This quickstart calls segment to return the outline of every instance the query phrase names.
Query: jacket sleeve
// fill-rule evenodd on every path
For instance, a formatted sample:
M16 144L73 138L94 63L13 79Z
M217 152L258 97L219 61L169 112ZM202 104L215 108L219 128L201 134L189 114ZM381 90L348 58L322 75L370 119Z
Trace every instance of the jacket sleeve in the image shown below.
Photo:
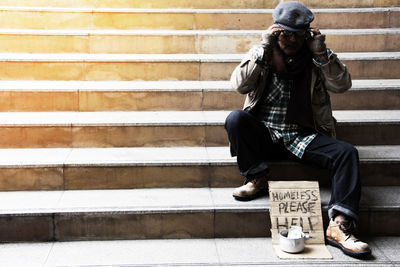
M349 72L346 66L342 63L340 61L335 53L328 49L328 55L329 61L325 64L321 64L314 59L314 63L320 70L322 80L326 89L335 93L342 93L346 91L351 88L352 84L351 77Z
M232 88L242 94L247 94L256 89L258 81L259 81L260 73L266 70L267 66L262 63L263 54L264 50L261 46L255 46L246 54L241 62L234 70L232 74L230 79Z

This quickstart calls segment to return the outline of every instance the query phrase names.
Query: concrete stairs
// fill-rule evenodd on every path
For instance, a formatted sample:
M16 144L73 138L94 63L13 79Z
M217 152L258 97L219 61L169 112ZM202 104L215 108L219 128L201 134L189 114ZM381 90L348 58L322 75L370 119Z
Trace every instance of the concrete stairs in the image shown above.
M230 88L228 80L233 69L252 45L259 42L261 32L272 23L271 14L278 1L255 0L251 1L135 1L60 0L54 1L0 0L0 13L0 132L0 240L4 242L42 242L38 243L0 245L0 253L6 266L25 261L17 255L48 255L46 259L37 261L37 266L107 264L191 265L195 266L301 264L342 265L349 260L332 248L333 261L278 262L274 255L261 253L259 258L239 258L227 250L237 251L241 244L261 244L266 251L270 241L269 201L267 197L248 203L235 202L231 196L232 189L242 183L235 161L230 155L223 123L229 111L241 108L244 98ZM392 0L304 1L316 14L315 26L319 26L327 36L327 43L350 69L354 87L344 95L331 94L335 116L338 120L338 138L355 144L360 153L362 183L364 187L361 206L361 234L369 237L374 249L375 260L370 262L350 261L355 264L390 266L400 263L399 257L383 250L389 248L385 240L390 240L390 246L398 247L400 215L399 210L400 174L400 2ZM112 256L97 264L90 252L81 260L75 257L62 261L56 250L71 248L71 255L87 248L98 251L112 246L123 251L167 246L166 241L174 249L185 247L186 255L180 254L175 258L164 258L160 252L144 260L137 255L127 262ZM274 180L320 180L324 220L329 197L329 174L325 171L291 162L271 162ZM208 258L188 258L198 254L193 251L206 246L212 250L204 250ZM127 239L131 241L109 241Z

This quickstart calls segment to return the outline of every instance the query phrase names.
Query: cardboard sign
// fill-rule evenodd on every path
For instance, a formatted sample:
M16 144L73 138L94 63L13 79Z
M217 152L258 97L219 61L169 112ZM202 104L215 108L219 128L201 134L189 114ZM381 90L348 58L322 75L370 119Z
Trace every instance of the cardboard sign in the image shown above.
M271 226L272 243L277 253L280 258L333 258L325 247L324 232L322 217L320 196L318 182L314 181L269 181L269 190L271 206L270 214L271 220ZM296 254L292 254L281 251L279 247L279 234L282 230L289 229L293 225L302 226L304 233L307 233L310 237L306 242L306 250L302 253Z

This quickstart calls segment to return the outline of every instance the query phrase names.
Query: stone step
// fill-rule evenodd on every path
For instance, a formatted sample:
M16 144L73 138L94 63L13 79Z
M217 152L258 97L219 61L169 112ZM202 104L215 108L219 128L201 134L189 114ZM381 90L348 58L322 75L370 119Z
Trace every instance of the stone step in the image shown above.
M84 111L150 111L173 110L191 111L202 110L233 110L242 108L245 97L232 89L229 81L17 81L0 81L0 111L23 111ZM353 86L349 91L343 94L331 94L332 108L342 110L395 110L400 106L400 79L388 79L386 80L353 80Z
M223 0L213 1L174 0L176 1L150 0L145 1L135 0L104 0L100 1L96 0L73 0L75 1L65 0L50 1L44 0L0 0L0 6L9 6L56 7L81 7L104 8L185 8L208 9L218 8L237 9L247 8L258 9L269 9L274 8L280 2L277 0L255 0L247 2L244 2L240 0L232 0L228 2ZM366 7L385 7L398 6L398 1L394 0L371 0L367 1L353 0L339 0L334 1L324 0L317 1L313 0L304 0L303 3L311 8L343 8Z
M366 237L362 238L371 246L373 258L366 260L359 260L346 256L338 249L331 246L326 246L334 259L325 260L319 259L285 260L279 259L275 254L271 238L229 238L175 239L135 240L84 241L20 243L2 244L0 250L4 266L30 266L34 267L63 266L145 266L149 267L172 266L308 266L370 266L391 267L399 265L400 259L398 253L400 241L400 236L382 236L378 237Z
M231 111L133 111L129 112L6 112L0 113L0 148L19 148L40 147L44 148L61 147L127 147L158 146L219 146L228 145L227 136L223 126L226 118ZM400 110L367 111L350 110L346 111L334 111L334 115L338 121L337 138L357 145L400 145L400 136L396 133L400 132Z
M0 218L1 224L0 233L3 241L62 241L85 240L142 239L187 238L228 238L251 237L266 237L270 236L269 198L265 197L249 202L238 202L232 198L232 188L172 188L166 189L97 190L10 192L0 192L1 201ZM362 235L400 235L400 231L397 226L400 221L400 208L398 200L400 192L400 186L363 187L360 208L360 217L359 230ZM321 197L322 209L326 224L327 206L329 201L330 189L321 187Z
M150 9L114 8L63 8L41 7L10 7L2 6L0 10L0 18L3 28L56 29L150 29L201 30L210 29L233 30L260 30L268 28L272 23L272 9ZM400 27L400 7L391 7L389 8L359 8L313 9L315 16L314 26L321 28L385 28Z
M234 187L243 183L243 179L239 174L235 158L230 157L229 147L134 147L129 148L82 148L18 149L0 149L0 190L4 191L23 190L53 190L96 189L114 189L180 187ZM360 157L360 172L362 184L370 186L400 186L400 146L357 146ZM270 161L271 177L276 180L311 180L323 177L320 181L321 185L328 186L330 181L328 172L298 163L285 161Z
M4 70L0 75L0 79L5 80L125 80L228 80L233 70L241 61L243 54L82 54L64 54L0 53L0 68ZM348 67L353 79L397 79L400 75L400 52L370 52L366 53L338 53L339 57Z
M258 30L132 30L46 30L24 29L0 29L0 52L27 53L143 53L163 54L186 53L192 54L225 53L245 53L254 45L259 43L262 31ZM383 29L342 29L336 30L328 29L320 31L327 36L327 46L337 52L376 52L395 51L399 50L398 44L400 40L400 28Z

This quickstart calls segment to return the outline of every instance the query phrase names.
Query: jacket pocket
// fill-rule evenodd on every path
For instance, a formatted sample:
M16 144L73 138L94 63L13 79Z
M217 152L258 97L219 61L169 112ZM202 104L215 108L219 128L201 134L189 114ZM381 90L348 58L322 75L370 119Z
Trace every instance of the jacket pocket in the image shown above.
M334 137L335 133L335 124L334 119L332 115L332 111L330 106L330 102L327 102L323 104L319 103L320 104L313 104L313 113L315 122L316 130L321 133L328 136Z
M323 88L321 87L316 87L314 90L312 98L312 103L316 105L321 105L327 103L330 99L329 93Z

